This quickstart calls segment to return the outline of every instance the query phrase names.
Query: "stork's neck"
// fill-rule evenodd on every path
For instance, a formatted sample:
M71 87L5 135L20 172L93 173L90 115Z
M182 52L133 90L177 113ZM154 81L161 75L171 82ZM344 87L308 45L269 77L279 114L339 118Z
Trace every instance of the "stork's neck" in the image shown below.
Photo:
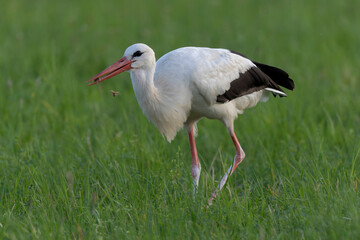
M159 104L160 98L159 89L155 87L154 80L155 66L147 68L140 68L135 70L131 72L131 78L134 91L138 102L143 111L147 117L151 118L151 112L155 110L154 108Z
M190 100L191 98L187 92L177 88L170 87L165 82L159 81L164 79L154 79L159 76L155 72L155 61L151 68L140 68L131 70L131 77L134 91L138 102L143 112L147 117L170 142L175 136L178 130L182 128L185 121L186 121L191 105ZM179 94L179 91L183 93L185 94ZM181 88L181 85L177 86Z

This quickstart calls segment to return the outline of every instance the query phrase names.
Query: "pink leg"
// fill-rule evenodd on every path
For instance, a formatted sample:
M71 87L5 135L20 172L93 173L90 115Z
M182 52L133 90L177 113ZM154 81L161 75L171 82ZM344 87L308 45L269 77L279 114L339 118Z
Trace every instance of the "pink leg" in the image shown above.
M222 189L226 182L229 176L231 176L234 171L237 167L242 161L245 157L245 153L241 147L239 143L233 130L231 130L230 134L233 142L235 146L236 150L236 154L234 158L234 161L229 168L221 180L217 188L212 194L208 201L208 206L210 206L217 195Z
M192 161L192 168L193 186L193 191L194 195L198 186L201 169L201 166L198 157L195 141L194 134L194 129L193 125L190 125L188 130L188 134L191 151Z

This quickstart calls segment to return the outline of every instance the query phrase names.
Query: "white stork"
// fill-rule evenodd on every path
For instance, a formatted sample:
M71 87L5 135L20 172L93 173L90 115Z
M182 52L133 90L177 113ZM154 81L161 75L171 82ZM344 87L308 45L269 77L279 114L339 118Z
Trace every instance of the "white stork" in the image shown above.
M195 47L183 47L167 53L156 62L154 51L148 46L140 42L127 48L122 58L86 82L91 85L101 82L125 71L129 71L137 100L143 112L166 138L169 142L176 136L177 132L185 126L189 138L192 160L192 175L195 193L198 185L201 169L195 142L196 123L203 117L220 120L226 127L234 144L236 151L234 160L209 200L209 206L217 194L223 187L229 177L244 158L245 154L239 143L235 134L233 122L243 110L254 106L260 101L266 101L269 97L269 93L285 97L285 93L279 86L294 90L294 83L286 72L278 68L255 62L236 52L224 49L219 49Z

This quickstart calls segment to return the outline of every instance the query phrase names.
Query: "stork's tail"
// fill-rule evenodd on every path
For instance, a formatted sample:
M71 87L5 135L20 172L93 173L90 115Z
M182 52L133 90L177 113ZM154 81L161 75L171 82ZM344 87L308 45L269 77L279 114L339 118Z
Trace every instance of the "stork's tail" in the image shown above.
M285 93L282 91L277 90L272 88L265 88L265 90L270 92L274 94L272 95L279 95L281 97L285 97L287 96L286 93Z

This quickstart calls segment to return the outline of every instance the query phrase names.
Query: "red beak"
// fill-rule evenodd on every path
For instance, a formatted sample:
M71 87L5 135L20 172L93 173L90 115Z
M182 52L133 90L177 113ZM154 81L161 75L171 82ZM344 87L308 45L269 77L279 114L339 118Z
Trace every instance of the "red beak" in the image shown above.
M131 68L131 64L134 62L124 57L119 60L101 72L87 81L87 82L91 82L87 85L90 86L96 84L110 78L119 74L127 70L130 70Z

